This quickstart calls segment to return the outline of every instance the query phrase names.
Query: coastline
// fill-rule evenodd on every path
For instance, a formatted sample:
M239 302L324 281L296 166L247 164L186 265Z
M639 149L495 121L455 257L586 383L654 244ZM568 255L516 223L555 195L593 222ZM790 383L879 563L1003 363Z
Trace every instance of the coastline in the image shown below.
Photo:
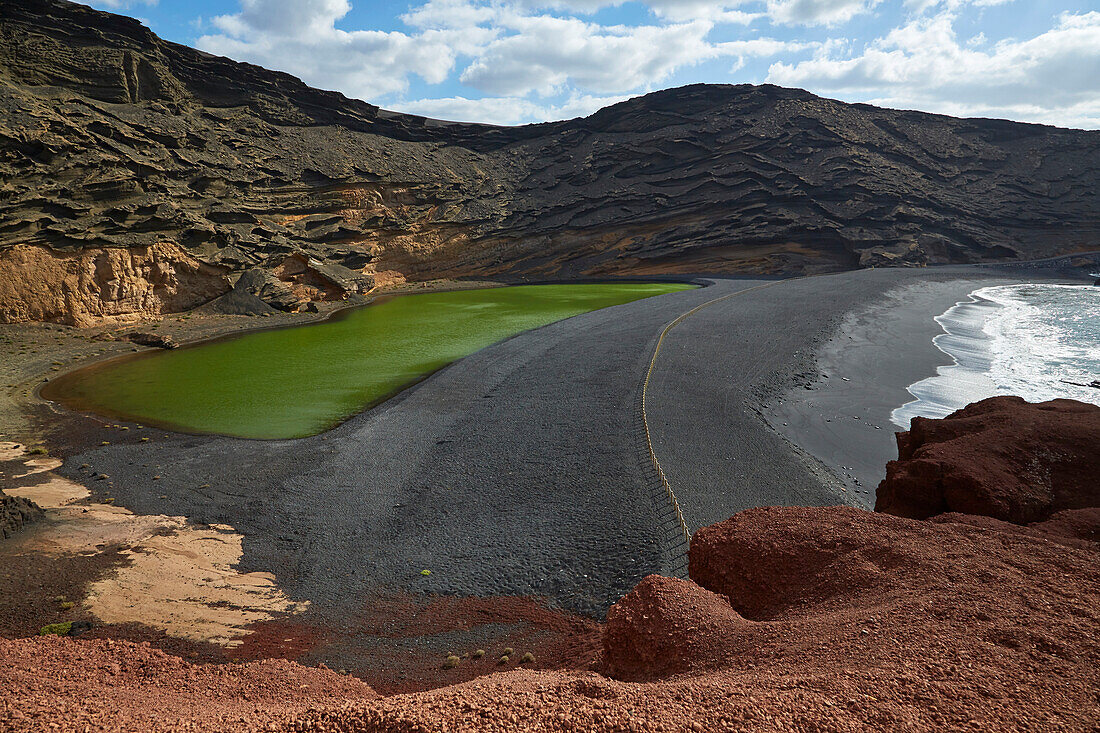
M955 277L939 277L890 289L861 307L848 312L815 351L816 369L809 380L766 404L766 421L790 442L815 457L852 491L858 507L873 507L876 487L885 474L885 463L898 457L894 433L902 429L890 420L894 410L914 400L908 387L936 374L938 368L952 365L954 359L933 342L945 331L936 319L957 305L971 302L970 293L984 287L1035 282L1080 284L1084 281L1044 270L972 267L954 269Z
M156 318L82 328L47 322L0 324L0 342L4 344L5 358L0 363L0 438L34 445L46 441L65 453L94 444L94 435L74 442L65 438L65 430L53 430L52 423L60 420L70 428L79 423L78 435L110 422L87 413L68 410L40 397L40 389L47 380L132 354L156 351L157 347L135 345L118 335L126 332L155 329L158 334L170 337L183 347L192 347L245 334L324 322L352 309L369 305L378 299L407 294L506 286L499 281L469 281L436 280L427 282L397 285L343 301L318 302L319 312L276 312L262 316L201 313L202 305L191 311L164 314Z

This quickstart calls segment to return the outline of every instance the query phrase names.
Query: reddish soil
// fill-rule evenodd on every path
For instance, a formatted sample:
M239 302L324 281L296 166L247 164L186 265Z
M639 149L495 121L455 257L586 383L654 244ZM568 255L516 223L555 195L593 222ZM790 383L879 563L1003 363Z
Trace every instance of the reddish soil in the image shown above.
M611 611L604 635L606 670L624 681L585 671L512 670L430 691L375 699L364 686L330 672L277 661L254 665L193 666L143 646L123 644L117 654L102 641L65 640L1 642L0 686L7 690L8 719L0 717L0 727L13 724L14 711L43 713L39 720L85 722L112 710L122 710L105 729L136 730L171 729L183 715L202 730L246 730L275 721L281 730L341 731L502 730L764 730L827 729L1090 730L1100 724L1100 575L1100 547L1067 545L1003 523L988 527L951 521L927 522L837 507L753 509L698 533L690 551L694 582L650 576ZM153 666L120 682L102 671L112 663ZM310 684L308 699L294 691L300 684ZM45 682L62 671L66 682Z
M284 660L222 665L192 664L144 645L79 638L0 641L0 730L101 730L470 731L1099 730L1100 711L1100 483L1076 479L1095 459L1099 425L1081 452L1070 427L1044 443L1037 433L1027 434L1042 448L1029 463L1008 447L980 457L983 471L996 476L1024 464L1049 477L1047 509L1028 524L957 512L915 519L842 507L751 509L696 533L690 546L690 581L650 576L612 608L602 632L602 658L592 672L597 626L545 608L532 599L373 599L347 629L318 630L270 621L238 654L271 655L277 648L305 658L318 645L338 645L342 634L413 644L408 658L379 661L436 689L382 698L359 680ZM919 506L943 477L975 470L975 448L939 454L941 473L891 487L890 501ZM455 648L458 664L445 668L440 645L514 627L518 642L507 665L496 664L497 648L478 660ZM1036 510L1034 483L1017 482L1000 491L977 489L990 513L1019 519ZM531 669L515 668L524 648L539 649ZM379 675L379 688L400 689L403 679ZM929 423L917 432L944 437L948 429ZM1021 433L1035 425L1028 407ZM1047 412L1074 414L1056 403ZM958 414L940 422L960 425Z
M179 731L196 729L214 731L281 729L293 717L305 714L312 705L333 706L346 699L369 700L376 695L360 681L323 669L308 669L280 659L239 665L195 665L144 644L106 640L85 640L56 637L41 637L21 640L0 640L0 688L6 692L0 699L0 731Z
M1042 521L1057 511L1094 506L1100 467L1100 451L1096 450L1100 427L1100 407L1066 399L1031 404L1018 397L994 397L974 403L942 419L913 418L910 431L898 433L899 460L887 463L887 475L877 490L876 511L920 519L947 512L988 516L1018 524Z
M0 637L20 637L34 635L45 625L59 622L92 619L80 606L79 601L85 596L88 585L127 561L114 546L96 554L53 557L32 553L21 553L12 545L0 542ZM64 603L73 602L75 606L65 609Z
M601 625L593 620L547 607L540 599L520 597L457 598L388 595L369 598L360 614L337 627L323 626L304 617L258 623L242 645L228 652L231 659L246 660L281 657L309 664L320 658L340 660L330 666L346 669L383 694L410 693L451 685L500 671L521 667L529 669L594 669L599 654ZM451 654L460 659L453 667L445 663ZM513 650L507 662L500 661L508 647ZM521 661L528 652L534 660Z

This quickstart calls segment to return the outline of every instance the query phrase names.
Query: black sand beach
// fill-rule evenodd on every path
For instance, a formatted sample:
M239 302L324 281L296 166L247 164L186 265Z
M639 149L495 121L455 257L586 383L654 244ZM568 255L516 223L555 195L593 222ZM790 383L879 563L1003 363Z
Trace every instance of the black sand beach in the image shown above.
M967 297L970 292L983 287L1020 282L1080 282L1048 270L966 267L925 270L926 276L898 281L897 285L880 291L876 282L884 271L864 271L857 279L878 294L840 314L832 331L813 353L818 370L811 378L776 398L766 399L765 418L780 434L824 463L849 491L848 504L869 508L874 504L874 491L885 474L885 462L898 457L894 433L902 429L890 422L891 411L913 399L906 387L935 373L938 366L950 364L952 359L934 346L932 339L943 331L934 318Z

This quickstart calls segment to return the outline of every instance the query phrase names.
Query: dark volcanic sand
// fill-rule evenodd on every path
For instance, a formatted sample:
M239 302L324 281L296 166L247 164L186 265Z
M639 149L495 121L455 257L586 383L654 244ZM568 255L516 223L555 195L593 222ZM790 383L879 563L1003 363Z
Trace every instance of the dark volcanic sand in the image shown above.
M715 280L712 287L653 298L584 315L526 333L465 358L385 404L321 436L293 441L258 441L146 431L150 443L112 444L69 458L62 472L79 479L95 472L110 473L118 503L140 513L183 514L198 522L230 524L245 535L242 571L271 571L288 594L314 604L300 622L335 632L346 641L312 655L338 668L362 669L378 651L377 639L358 633L356 620L370 599L394 593L545 596L555 606L597 617L649 573L675 574L682 566L682 550L645 452L637 408L641 379L662 326L698 303L766 281ZM706 308L671 331L654 373L649 411L655 442L692 529L726 518L749 505L862 504L830 472L766 425L758 404L814 377L814 352L846 312L872 304L889 289L917 282L985 277L973 268L859 271L771 285ZM441 636L410 651L443 654L485 638L482 631ZM365 638L360 649L346 639Z

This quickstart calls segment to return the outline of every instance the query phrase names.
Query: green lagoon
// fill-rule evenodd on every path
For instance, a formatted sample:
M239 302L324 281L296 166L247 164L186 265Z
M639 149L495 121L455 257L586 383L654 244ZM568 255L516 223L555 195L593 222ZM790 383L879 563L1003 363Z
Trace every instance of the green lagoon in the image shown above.
M371 305L345 311L324 322L257 332L168 351L154 351L108 361L61 377L47 384L42 395L76 409L189 432L215 433L259 439L298 438L322 432L394 394L453 361L515 334L589 311L694 287L677 283L590 283L520 286L396 296Z

